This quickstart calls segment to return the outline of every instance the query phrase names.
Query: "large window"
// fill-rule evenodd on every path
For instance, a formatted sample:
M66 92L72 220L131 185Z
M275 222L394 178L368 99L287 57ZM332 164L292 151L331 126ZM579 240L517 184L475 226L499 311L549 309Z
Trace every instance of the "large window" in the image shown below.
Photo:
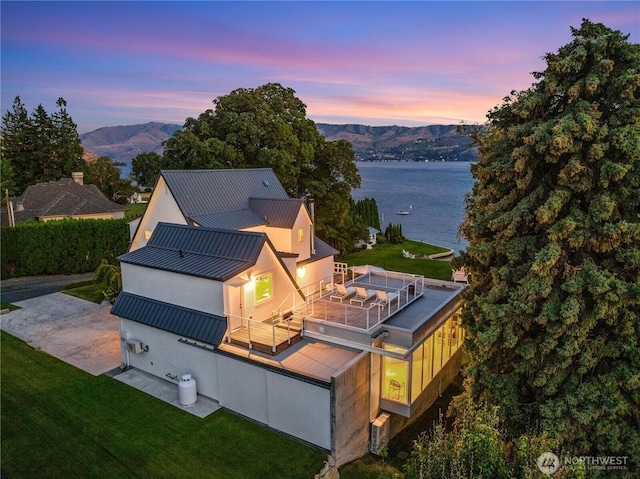
M388 399L408 404L408 393L409 363L406 361L386 356L383 356L383 386L382 397ZM401 354L405 353L406 349L391 345L385 344L383 349Z
M256 303L266 300L272 297L273 292L272 287L272 277L271 273L268 273L257 276L255 280L255 295Z
M435 331L413 350L410 362L383 356L383 385L382 398L400 402L404 404L409 404L409 398L413 403L432 381L437 374L446 364L462 344L465 330L461 327L459 311L449 318ZM403 354L408 350L393 345L385 344L383 349Z

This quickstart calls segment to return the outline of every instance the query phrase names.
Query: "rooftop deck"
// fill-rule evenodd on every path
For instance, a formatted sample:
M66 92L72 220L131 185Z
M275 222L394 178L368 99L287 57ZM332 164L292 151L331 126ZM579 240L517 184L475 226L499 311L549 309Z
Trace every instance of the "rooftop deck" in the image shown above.
M307 304L297 312L305 317L369 331L423 296L423 284L421 276L400 273L381 271L369 271L348 281L344 285L350 294L346 296L339 295L335 287L331 287L323 294ZM367 293L366 297L358 297L355 288L360 288ZM388 300L380 300L375 292L383 292L388 296Z
M377 268L362 268L343 284L350 293L345 295L338 294L336 283L325 284L315 296L308 297L305 304L272 321L256 321L242 317L242 327L228 330L225 342L271 355L277 355L299 341L305 334L330 341L341 338L352 343L371 342L371 335L383 324L412 333L424 326L428 319L446 306L449 301L456 297L465 286L448 282L426 279L418 275L384 271ZM357 297L356 288L366 292L366 297ZM375 292L384 292L388 296L384 301Z

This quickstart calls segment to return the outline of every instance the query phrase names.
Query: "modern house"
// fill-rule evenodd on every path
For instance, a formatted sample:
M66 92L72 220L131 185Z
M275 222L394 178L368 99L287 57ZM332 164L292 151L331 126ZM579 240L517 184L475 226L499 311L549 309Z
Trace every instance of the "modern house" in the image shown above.
M124 364L173 382L188 373L196 380L198 393L218 401L220 405L331 452L339 466L370 451L377 452L386 438L394 436L427 409L458 372L464 332L460 323L461 293L466 285L368 267L350 268L334 261L335 250L314 236L313 206L289 197L271 169L163 171L134 234L130 251L120 257L124 287L111 312L119 317Z
M71 178L63 178L56 181L46 182L28 186L21 196L12 199L9 212L3 212L3 225L5 214L12 215L15 222L30 220L49 221L69 218L78 219L117 219L124 218L125 207L110 200L94 185L84 185L83 172L75 172ZM8 218L5 223L10 224Z

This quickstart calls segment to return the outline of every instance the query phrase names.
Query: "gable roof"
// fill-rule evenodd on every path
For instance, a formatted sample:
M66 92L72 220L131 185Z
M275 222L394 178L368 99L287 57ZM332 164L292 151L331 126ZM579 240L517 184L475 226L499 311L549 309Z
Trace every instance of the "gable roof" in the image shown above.
M117 257L121 262L221 281L226 281L255 264L264 245L268 241L265 233L260 233L215 229L166 223L159 223L146 246Z
M176 334L217 346L221 343L227 327L227 322L225 317L207 313L139 296L125 292L121 292L111 310L111 314Z
M261 218L254 212L248 209L246 210L232 211L226 212L198 215L194 215L190 217L193 223L206 227L221 229L243 229L266 224L265 220Z
M339 254L339 251L334 248L316 236L314 238L315 252L311 256L311 257L298 263L299 267L300 266L331 256Z
M13 200L13 205L16 221L24 221L28 219L55 216L83 216L108 213L125 210L124 206L118 204L110 200L94 185L83 185L79 184L71 178L63 178L56 181L46 182L28 186L21 196Z
M249 209L249 198L275 198L288 199L287 193L271 168L253 168L249 169L186 170L162 170L161 174L184 216L197 221L198 216Z
M256 215L264 220L268 226L282 228L292 228L299 213L301 207L304 203L302 199L286 198L287 199L261 198L249 198L249 207Z

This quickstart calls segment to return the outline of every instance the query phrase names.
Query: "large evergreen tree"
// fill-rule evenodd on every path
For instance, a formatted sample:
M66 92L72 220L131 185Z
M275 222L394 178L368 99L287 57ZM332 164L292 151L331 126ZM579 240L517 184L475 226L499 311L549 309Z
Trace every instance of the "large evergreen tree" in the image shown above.
M85 171L86 166L82 157L84 151L77 131L77 127L66 110L66 101L60 97L56 103L58 110L50 116L41 104L29 115L19 96L14 99L12 110L6 112L2 119L1 137L2 141L1 153L4 161L8 162L13 172L13 182L17 193L22 192L27 186L40 182L55 180L70 176L73 171Z
M472 358L469 370L475 396L500 407L502 417L514 435L540 425L559 440L567 453L579 455L617 454L640 458L640 189L640 45L628 43L628 36L585 19L579 29L572 29L573 40L553 54L546 54L546 71L534 74L536 81L528 90L513 93L488 114L488 128L474 132L480 155L472 170L476 182L467 203L466 218L460 230L470 243L461 260L473 276L463 320L468 332L466 344Z
M295 197L309 197L315 200L317 232L324 239L339 249L346 249L352 239L348 222L350 191L361 183L351 145L344 141L328 142L318 132L314 122L306 117L306 105L295 96L294 90L272 83L253 89L238 89L214 100L215 109L206 110L196 119L188 117L182 130L176 132L165 144L163 168L171 169L272 167L289 194Z

